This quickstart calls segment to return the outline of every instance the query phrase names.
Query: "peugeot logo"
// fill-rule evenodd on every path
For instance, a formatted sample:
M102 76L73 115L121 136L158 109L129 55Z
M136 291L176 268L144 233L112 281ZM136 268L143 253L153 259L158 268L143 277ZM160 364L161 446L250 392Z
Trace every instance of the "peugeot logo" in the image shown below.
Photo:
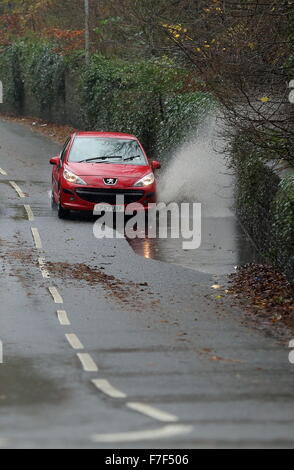
M105 178L104 181L105 184L110 186L111 185L115 185L117 183L117 179L115 178Z

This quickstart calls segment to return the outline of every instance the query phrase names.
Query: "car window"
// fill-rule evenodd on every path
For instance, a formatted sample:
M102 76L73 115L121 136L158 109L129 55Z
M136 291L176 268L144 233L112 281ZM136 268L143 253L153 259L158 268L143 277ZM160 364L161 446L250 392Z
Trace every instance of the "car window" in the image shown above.
M146 158L140 146L136 140L130 139L86 137L76 137L72 146L69 157L69 162L76 162L89 161L93 163L104 163L102 162L117 164L147 165Z
M61 156L60 157L62 162L63 162L66 154L66 152L68 148L69 144L71 140L71 138L69 137L66 142L61 153Z

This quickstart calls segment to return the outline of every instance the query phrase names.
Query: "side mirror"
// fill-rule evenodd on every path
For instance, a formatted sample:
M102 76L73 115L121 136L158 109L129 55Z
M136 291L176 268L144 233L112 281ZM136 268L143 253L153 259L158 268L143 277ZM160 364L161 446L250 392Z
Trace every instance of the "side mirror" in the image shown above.
M50 159L50 164L52 165L59 166L60 164L60 157L58 156Z
M161 163L157 161L152 161L151 165L153 170L156 170L161 168Z

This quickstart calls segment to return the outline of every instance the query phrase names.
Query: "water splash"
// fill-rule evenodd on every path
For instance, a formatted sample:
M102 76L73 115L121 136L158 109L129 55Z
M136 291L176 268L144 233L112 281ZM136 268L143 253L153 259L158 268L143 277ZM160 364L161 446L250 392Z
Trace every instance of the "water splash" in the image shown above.
M206 216L224 217L232 215L231 209L234 201L234 179L226 164L226 157L224 153L224 148L225 144L224 140L220 135L222 120L217 116L210 116L204 121L202 126L198 130L187 142L177 150L159 180L159 200L167 203L172 202L202 202Z

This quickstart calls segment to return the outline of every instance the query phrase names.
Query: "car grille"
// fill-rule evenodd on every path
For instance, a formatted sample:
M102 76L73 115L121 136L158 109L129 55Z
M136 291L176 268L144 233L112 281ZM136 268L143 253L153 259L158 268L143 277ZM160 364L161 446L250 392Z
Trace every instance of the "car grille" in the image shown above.
M82 199L89 202L94 203L104 203L114 205L117 203L116 198L118 196L124 196L125 204L133 203L139 201L144 195L144 191L134 190L107 189L89 188L80 188L76 190L76 194Z

